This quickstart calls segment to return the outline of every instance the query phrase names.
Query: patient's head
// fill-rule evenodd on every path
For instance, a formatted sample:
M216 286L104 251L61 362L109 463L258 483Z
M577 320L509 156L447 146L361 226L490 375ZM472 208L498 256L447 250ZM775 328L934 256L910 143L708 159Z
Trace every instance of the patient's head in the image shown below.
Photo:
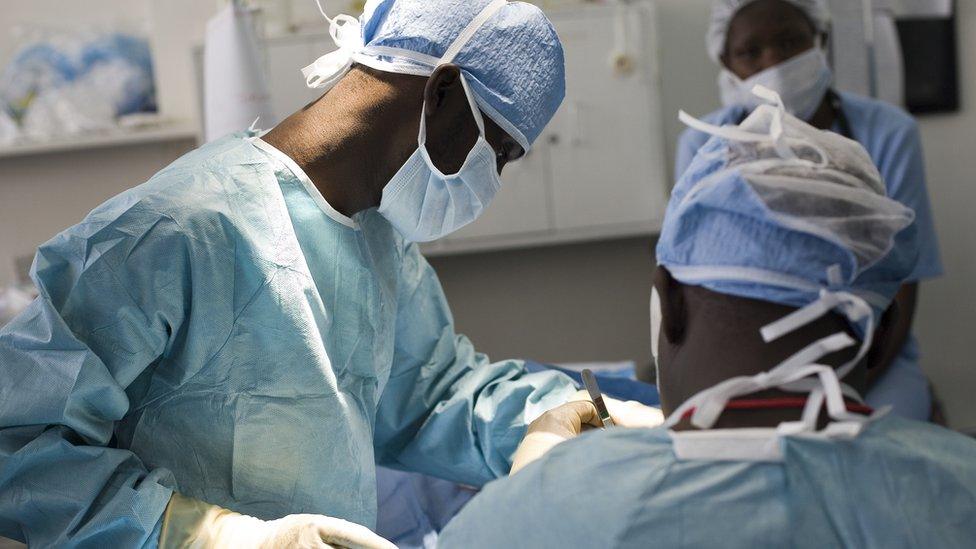
M726 379L769 370L812 343L835 334L848 341L869 342L874 336L885 337L877 328L886 311L888 322L898 314L889 307L902 282L908 277L918 252L912 211L885 196L880 176L864 149L856 142L818 130L772 106L763 106L740 125L738 134L716 129L724 137L714 137L701 150L673 190L657 248L658 269L655 274L652 325L662 404L668 414L692 395ZM853 342L847 347L815 359L820 364L842 367L844 382L861 392L865 388L865 357L854 363L860 347Z
M800 349L813 342L838 332L846 332L860 342L861 338L844 317L836 313L831 313L770 343L763 341L760 332L761 328L786 316L798 308L761 300L734 296L678 282L665 267L659 265L654 276L654 290L658 301L652 312L652 325L657 327L655 354L658 374L658 384L664 413L668 415L689 397L728 378L754 374L771 369ZM867 356L845 378L845 382L862 393L866 384L866 364ZM851 347L825 357L817 362L837 367L853 359L859 349Z

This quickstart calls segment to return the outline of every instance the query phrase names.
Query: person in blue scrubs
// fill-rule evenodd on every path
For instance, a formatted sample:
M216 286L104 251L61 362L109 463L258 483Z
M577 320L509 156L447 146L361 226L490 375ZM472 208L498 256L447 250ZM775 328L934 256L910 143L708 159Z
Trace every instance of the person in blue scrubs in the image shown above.
M748 104L753 84L760 83L781 93L788 109L818 128L829 129L859 142L864 146L881 173L889 196L914 210L921 246L917 264L895 299L901 313L897 324L885 323L883 329L891 334L887 347L873 349L877 358L866 398L872 406L891 405L899 415L915 419L929 419L932 413L933 401L928 381L919 364L920 354L918 343L910 329L919 291L919 282L943 275L943 268L927 189L920 135L916 122L903 110L882 101L830 89L829 71L825 63L805 62L804 56L815 57L825 41L829 11L824 0L718 0L715 4L708 41L709 53L723 68L719 78L724 107L704 117L704 121L717 125L738 124L752 111L754 104ZM675 177L679 178L687 169L696 153L710 137L705 133L689 128L680 138L676 152Z
M528 373L522 360L491 361L456 331L438 278L417 247L472 222L493 199L503 167L527 152L556 111L565 94L563 51L554 29L537 6L502 0L371 0L360 19L340 15L329 29L340 48L305 68L308 85L325 89L324 95L263 135L233 134L189 153L141 185L115 197L39 248L31 274L41 296L0 331L0 535L41 547L393 547L373 531L377 514L376 463L476 486L509 472L514 451L529 422L576 395L571 379L555 372Z
M441 533L440 549L508 547L605 549L657 547L678 548L971 547L976 536L976 442L968 436L867 406L860 395L867 385L870 339L886 337L875 322L889 306L917 260L918 240L911 210L888 196L866 151L853 142L792 119L782 120L782 140L768 116L774 107L764 104L737 128L701 127L715 133L674 188L659 238L651 304L651 347L658 364L661 404L669 419L659 428L606 428L555 444L533 461L519 462L525 445L543 446L534 421L519 449L511 476L489 483Z

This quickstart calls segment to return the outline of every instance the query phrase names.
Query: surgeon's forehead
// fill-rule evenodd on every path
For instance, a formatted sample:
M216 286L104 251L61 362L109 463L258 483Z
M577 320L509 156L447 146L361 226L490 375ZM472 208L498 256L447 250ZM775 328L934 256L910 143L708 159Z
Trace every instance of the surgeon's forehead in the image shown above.
M750 3L738 11L729 22L728 38L730 42L735 38L747 38L747 36L742 36L745 30L755 30L760 29L772 33L777 32L790 31L816 34L816 26L810 18L801 8L783 0L761 0Z

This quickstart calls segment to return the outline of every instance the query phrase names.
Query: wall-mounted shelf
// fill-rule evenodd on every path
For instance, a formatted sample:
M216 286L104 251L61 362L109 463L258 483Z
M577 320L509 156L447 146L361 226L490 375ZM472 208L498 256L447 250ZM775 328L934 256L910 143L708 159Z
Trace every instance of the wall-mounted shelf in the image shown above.
M66 138L41 141L27 141L10 145L0 146L0 159L14 157L76 151L100 148L197 139L198 135L197 125L189 122L171 122L162 124L128 129L122 129L78 135Z

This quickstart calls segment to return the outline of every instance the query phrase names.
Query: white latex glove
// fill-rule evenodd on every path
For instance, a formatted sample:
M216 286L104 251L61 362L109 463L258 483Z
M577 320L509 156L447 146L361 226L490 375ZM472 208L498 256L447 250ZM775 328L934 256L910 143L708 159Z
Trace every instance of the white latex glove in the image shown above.
M589 428L602 426L595 408L586 391L578 391L568 402L545 413L530 424L525 436L513 456L512 474L539 458L563 441L573 438ZM647 406L635 401L621 401L604 396L604 401L616 426L628 428L642 427L651 428L663 424L665 418L660 410Z
M634 428L651 428L660 426L664 423L665 417L660 409L648 406L636 401L622 401L608 397L604 395L603 400L616 426ZM572 397L570 401L584 401L591 402L588 392L584 390L580 390Z
M529 425L526 434L513 456L513 463L510 474L514 474L519 470L542 456L561 442L576 437L586 428L598 427L602 425L595 407L591 401L570 400L571 401L545 412Z
M252 549L316 548L377 549L396 549L395 545L362 526L340 519L320 515L298 514L271 521L265 521L241 514L174 493L164 516L159 545L161 549L179 548Z

